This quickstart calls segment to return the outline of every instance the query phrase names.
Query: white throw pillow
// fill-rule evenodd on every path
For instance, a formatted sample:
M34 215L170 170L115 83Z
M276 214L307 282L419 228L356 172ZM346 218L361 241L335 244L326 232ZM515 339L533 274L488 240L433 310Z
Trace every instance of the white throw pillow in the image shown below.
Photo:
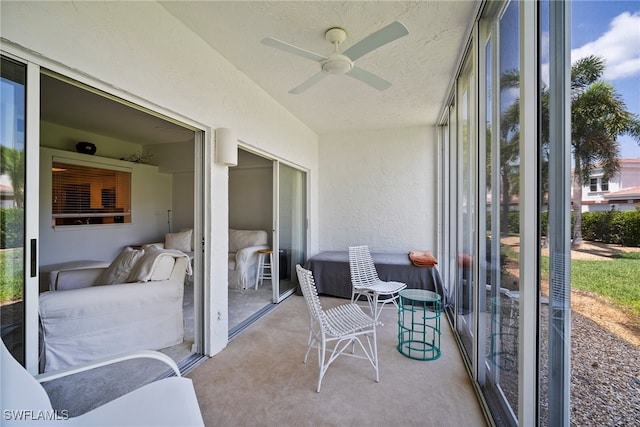
M187 228L179 230L182 232L189 232L190 230L191 234L190 251L193 251L195 246L194 243L195 234L193 232L193 228Z
M188 230L175 233L169 233L165 234L165 241L164 248L178 250L184 252L191 252L192 230Z
M140 257L144 254L144 250L138 250L128 247L119 254L109 266L96 280L95 285L107 285L125 283L131 270Z

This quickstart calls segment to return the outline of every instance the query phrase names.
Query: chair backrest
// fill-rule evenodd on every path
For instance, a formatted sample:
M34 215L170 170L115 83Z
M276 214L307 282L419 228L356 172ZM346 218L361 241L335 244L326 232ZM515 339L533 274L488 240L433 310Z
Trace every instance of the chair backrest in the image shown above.
M379 281L379 277L369 250L368 246L364 245L360 246L353 246L349 247L349 260L352 285L356 287L365 287L370 286Z
M322 307L317 291L312 272L309 270L305 269L297 263L296 268L300 286L304 297L307 304L312 321L315 321L324 332L328 331L329 326L326 315Z
M0 387L0 400L3 418L7 414L5 411L34 411L52 411L52 405L46 392L40 384L23 366L19 364L5 346L4 341L0 340L2 343L2 348L0 354L0 370L2 381Z

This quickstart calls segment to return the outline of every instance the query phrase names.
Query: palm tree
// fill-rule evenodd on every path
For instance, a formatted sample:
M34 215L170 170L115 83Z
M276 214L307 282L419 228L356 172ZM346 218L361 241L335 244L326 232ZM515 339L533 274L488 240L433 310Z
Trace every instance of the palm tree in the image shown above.
M519 169L520 164L519 149L519 127L520 123L519 112L519 98L501 113L500 122L500 157L499 161L500 167L499 173L500 173L502 188L502 206L500 230L504 236L508 233L509 225L509 220L510 204L513 194L518 194L519 190ZM519 87L519 72L515 70L507 70L500 75L500 88L501 92Z
M622 98L611 84L600 80L605 68L603 59L592 55L579 60L572 66L571 75L572 104L571 109L571 140L574 164L573 182L573 198L574 224L572 246L579 246L582 242L581 212L582 208L582 186L589 183L591 173L596 166L602 168L604 181L611 178L619 171L619 143L616 137L628 133L640 142L640 119L628 111Z
M610 83L600 80L605 68L603 59L596 56L590 56L579 60L572 66L571 75L571 118L572 122L571 135L571 142L574 161L574 175L572 180L574 221L572 245L576 246L582 243L581 211L582 185L589 183L591 173L596 166L603 168L603 179L608 180L619 171L619 144L616 137L625 134L629 134L640 142L640 119L628 111L621 97ZM549 88L543 87L541 91L541 103L542 131L540 145L542 158L541 171L546 176L548 167L549 124ZM503 121L510 131L517 134L519 127L519 98L504 113ZM511 71L501 76L501 88L517 88L519 84L519 72ZM544 178L542 191L546 194L548 181Z

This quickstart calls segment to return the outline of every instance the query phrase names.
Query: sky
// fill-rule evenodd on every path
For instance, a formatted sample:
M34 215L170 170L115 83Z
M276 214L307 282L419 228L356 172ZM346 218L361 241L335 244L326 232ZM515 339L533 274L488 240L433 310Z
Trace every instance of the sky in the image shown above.
M572 63L581 58L591 55L603 57L605 61L605 70L603 78L614 86L625 102L628 111L640 116L640 0L615 1L599 0L601 1L574 0L571 5L572 24L571 43L572 48L571 57ZM618 139L621 146L621 158L640 158L640 143L628 136L623 136Z

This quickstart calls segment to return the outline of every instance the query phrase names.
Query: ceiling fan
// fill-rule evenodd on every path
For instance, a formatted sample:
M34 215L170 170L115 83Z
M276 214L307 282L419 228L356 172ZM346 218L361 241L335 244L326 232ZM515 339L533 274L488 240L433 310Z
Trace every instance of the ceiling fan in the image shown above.
M265 45L291 53L298 56L318 62L321 66L321 70L303 83L288 92L292 94L300 94L321 80L329 74L345 74L361 81L380 91L387 89L391 83L372 73L354 65L354 61L372 51L408 34L408 29L401 23L396 21L371 34L355 44L341 54L338 47L347 37L346 31L339 27L332 27L325 32L325 39L334 45L334 51L326 57L270 37L266 38L261 41Z

